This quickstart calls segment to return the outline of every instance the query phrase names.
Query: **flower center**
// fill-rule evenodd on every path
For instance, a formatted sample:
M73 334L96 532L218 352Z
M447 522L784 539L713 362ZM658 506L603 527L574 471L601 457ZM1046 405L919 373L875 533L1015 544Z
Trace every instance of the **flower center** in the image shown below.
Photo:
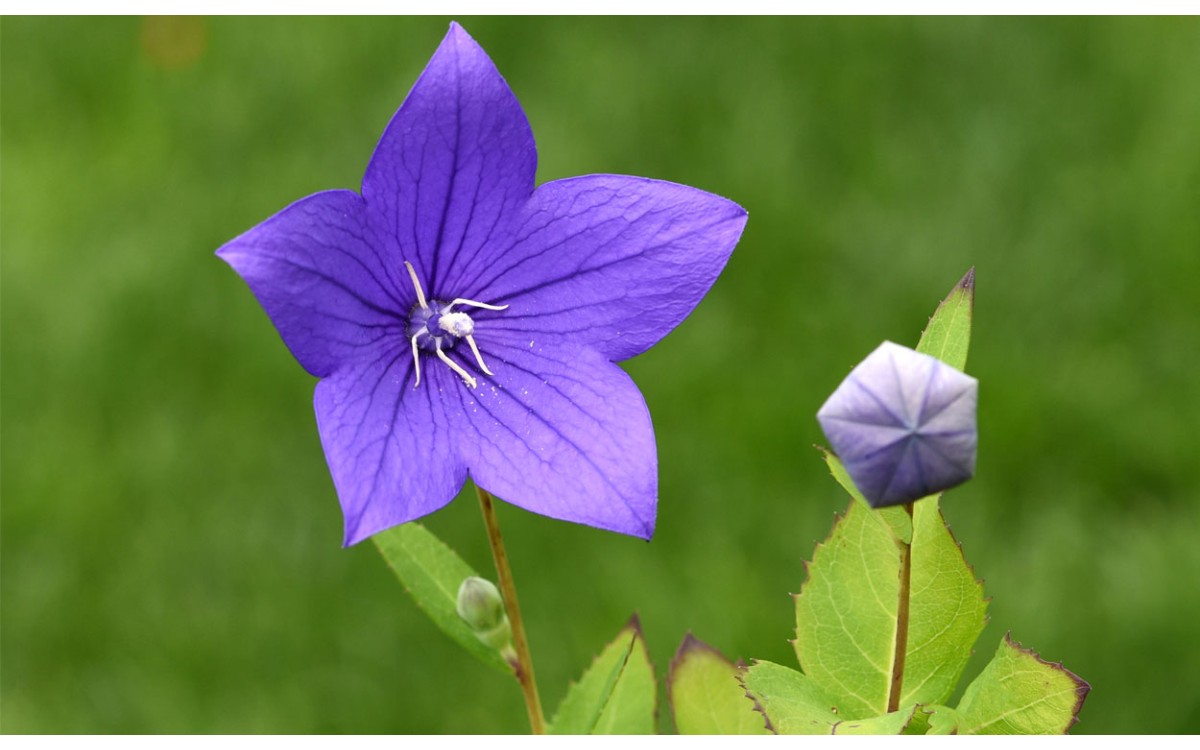
M439 345L445 350L452 350L458 339L472 335L474 330L474 322L466 312L453 311L451 303L438 300L429 300L426 307L416 304L410 314L406 334L408 338L417 338L418 347L434 353Z
M466 385L471 388L477 387L477 380L444 353L453 348L459 339L465 339L471 350L475 360L485 374L494 375L484 362L473 336L475 322L466 312L453 310L454 306L465 306L497 311L507 309L507 305L497 306L459 297L447 303L439 300L427 302L422 288L411 263L405 262L417 296L417 303L410 313L406 334L411 343L416 377L415 388L420 384L420 348L433 353L462 378Z

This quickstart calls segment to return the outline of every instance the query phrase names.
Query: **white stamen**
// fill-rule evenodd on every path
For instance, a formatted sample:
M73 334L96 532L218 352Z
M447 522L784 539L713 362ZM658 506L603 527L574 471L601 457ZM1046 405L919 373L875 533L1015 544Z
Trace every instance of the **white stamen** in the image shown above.
M509 305L496 306L464 298L457 298L449 304L449 307L462 304L479 308L496 311L501 311L507 309Z
M449 358L441 348L440 343L436 347L436 355L453 370L462 377L467 386L473 389L477 387L477 380L464 370L455 362Z
M472 335L468 334L465 338L470 347L481 370L489 375L495 375L486 365L483 360L480 352Z
M416 378L415 379L414 388L419 387L420 377L420 363L418 349L417 335L413 335L410 340L411 341L414 364Z
M418 300L419 306L423 309L429 309L423 291L411 262L405 261L405 265L408 271L414 286Z

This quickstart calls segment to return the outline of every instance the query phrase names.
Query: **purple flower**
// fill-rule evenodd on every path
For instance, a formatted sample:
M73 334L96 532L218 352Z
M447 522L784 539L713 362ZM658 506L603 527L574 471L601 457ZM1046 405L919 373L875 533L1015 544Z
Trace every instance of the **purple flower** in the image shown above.
M978 381L931 356L885 341L851 372L816 414L823 430L857 487L874 508L908 503L960 484L974 475L977 443L976 416Z
M747 213L729 200L682 185L629 176L591 175L534 186L537 149L521 106L486 54L459 25L454 24L385 131L367 167L360 194L343 189L318 193L293 204L217 251L243 277L302 366L320 379L314 396L318 429L345 518L345 545L446 506L470 475L478 484L521 507L544 515L646 538L653 534L657 497L656 451L649 413L639 390L614 362L641 354L683 321L715 281L743 230Z

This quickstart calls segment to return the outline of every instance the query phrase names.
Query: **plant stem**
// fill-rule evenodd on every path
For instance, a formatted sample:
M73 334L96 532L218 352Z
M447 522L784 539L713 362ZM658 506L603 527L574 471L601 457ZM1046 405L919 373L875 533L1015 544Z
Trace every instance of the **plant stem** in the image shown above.
M897 625L895 647L887 712L898 711L900 703L908 637L910 602L911 558L911 544L900 541L899 595L897 613ZM908 503L904 507L911 520L914 512L913 503Z
M512 630L514 655L511 650L505 655L522 689L533 734L545 734L545 722L535 678L531 655L518 602L515 585L500 531L492 497L489 493L476 485L475 489L479 499L498 576L501 591Z

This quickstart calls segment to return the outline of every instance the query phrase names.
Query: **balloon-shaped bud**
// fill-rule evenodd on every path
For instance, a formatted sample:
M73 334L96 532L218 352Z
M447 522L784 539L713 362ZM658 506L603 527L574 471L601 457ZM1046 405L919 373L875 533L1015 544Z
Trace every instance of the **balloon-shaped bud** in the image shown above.
M502 650L511 642L511 629L502 597L496 586L488 580L472 576L463 580L457 595L456 609L459 616L473 631L482 642L498 650Z
M960 484L974 475L977 443L976 411L979 381L931 356L885 341L851 372L816 414L822 429L856 485L873 508L908 503Z

